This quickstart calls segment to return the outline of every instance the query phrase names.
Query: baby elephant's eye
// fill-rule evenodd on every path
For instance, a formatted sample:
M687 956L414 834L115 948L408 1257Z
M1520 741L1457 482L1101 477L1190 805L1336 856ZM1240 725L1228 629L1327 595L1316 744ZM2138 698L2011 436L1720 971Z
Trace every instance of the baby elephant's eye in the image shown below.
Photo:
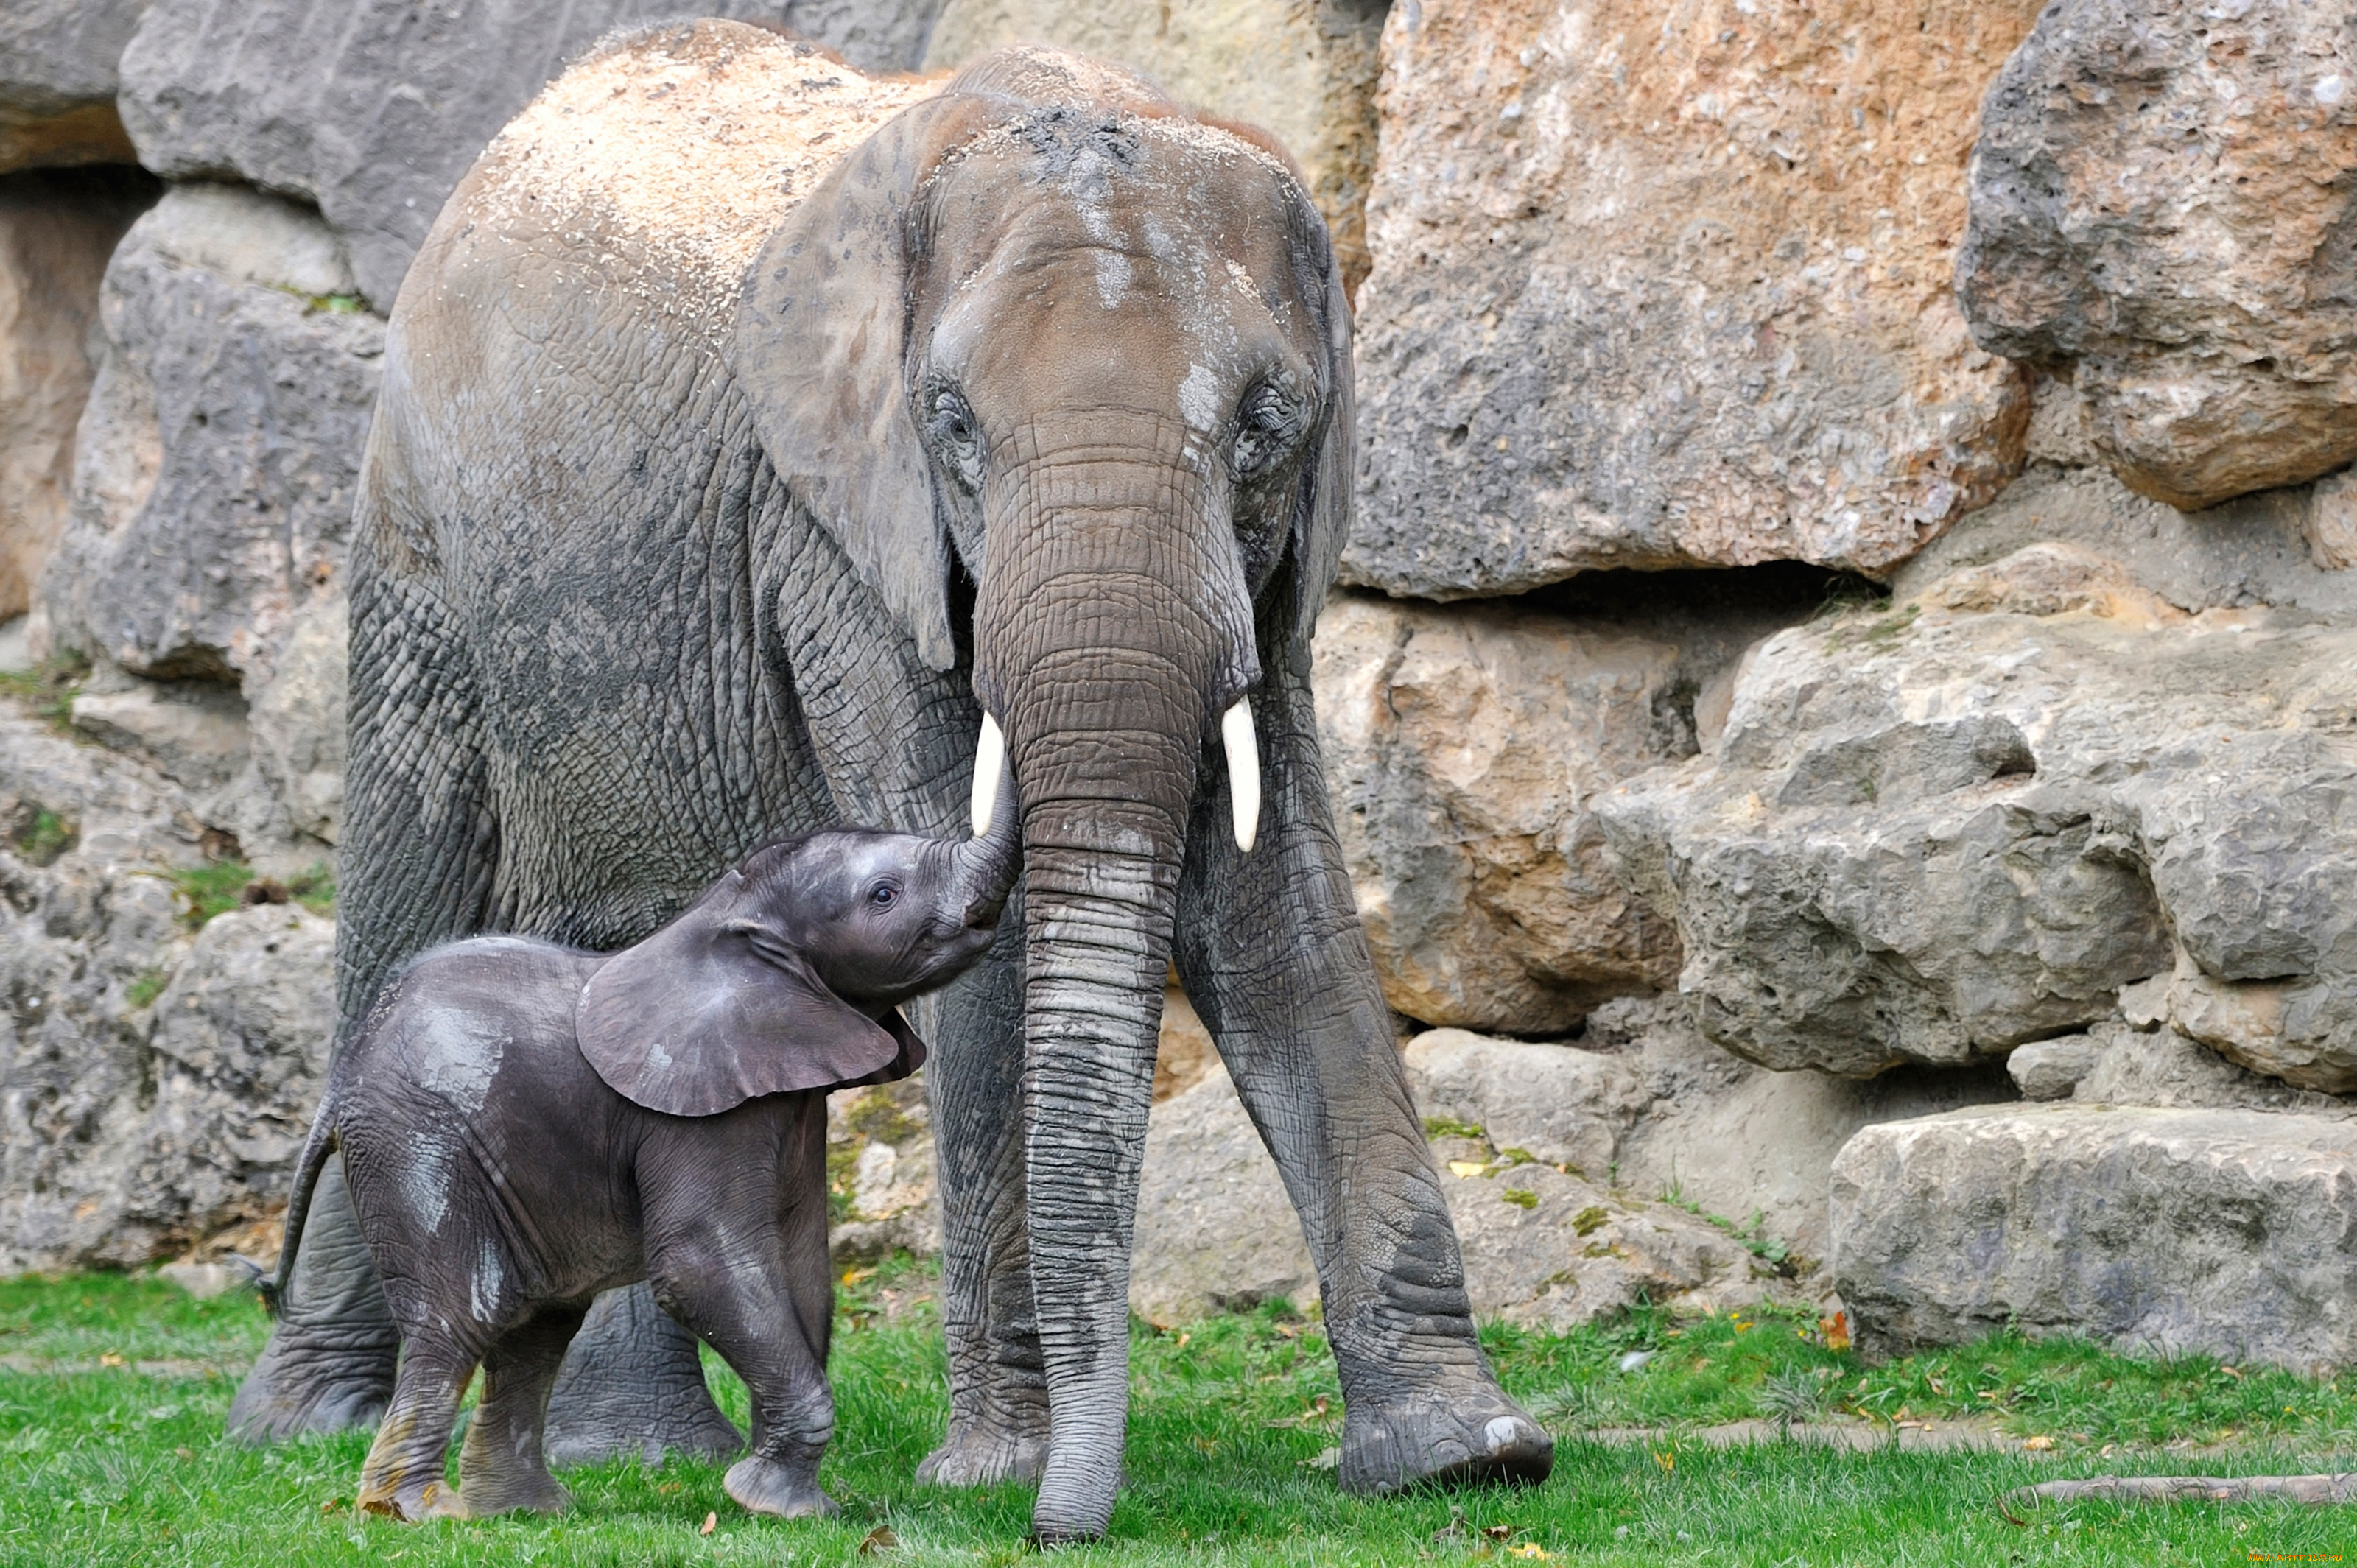
M895 884L888 881L877 883L871 889L868 898L872 906L878 908L888 907L895 903L900 895L900 888Z

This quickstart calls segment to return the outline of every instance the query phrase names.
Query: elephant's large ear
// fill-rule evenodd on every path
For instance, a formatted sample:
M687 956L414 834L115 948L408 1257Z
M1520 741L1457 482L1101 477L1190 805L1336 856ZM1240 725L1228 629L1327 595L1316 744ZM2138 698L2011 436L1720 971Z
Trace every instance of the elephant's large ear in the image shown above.
M642 1108L679 1116L716 1115L757 1096L787 1091L826 1090L904 1077L924 1060L924 1047L895 1012L880 1025L834 994L773 930L737 916L733 873L719 888L660 932L601 964L584 988L576 1006L576 1031L582 1053L610 1088Z
M1304 191L1297 190L1294 250L1302 291L1318 314L1325 345L1329 388L1327 422L1312 461L1307 466L1294 526L1295 628L1301 649L1307 649L1327 595L1336 576L1351 522L1356 452L1351 311L1327 225Z
M749 400L756 430L774 469L839 544L934 669L949 669L955 658L947 599L948 533L937 511L934 478L909 406L905 368L918 188L952 148L1006 113L1004 100L952 92L910 106L878 128L798 204L758 253L739 303L731 346L732 369Z

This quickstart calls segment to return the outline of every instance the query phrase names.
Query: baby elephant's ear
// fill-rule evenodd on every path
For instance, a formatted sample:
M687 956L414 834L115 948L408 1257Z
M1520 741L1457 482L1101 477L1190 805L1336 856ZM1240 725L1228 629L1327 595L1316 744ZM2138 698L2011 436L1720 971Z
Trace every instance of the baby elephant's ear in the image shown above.
M880 1025L833 993L773 929L737 915L735 875L670 926L604 962L584 987L576 1009L576 1036L583 1054L608 1086L640 1107L682 1117L717 1114L759 1095L843 1087L904 1077L922 1062L925 1048L895 1013Z

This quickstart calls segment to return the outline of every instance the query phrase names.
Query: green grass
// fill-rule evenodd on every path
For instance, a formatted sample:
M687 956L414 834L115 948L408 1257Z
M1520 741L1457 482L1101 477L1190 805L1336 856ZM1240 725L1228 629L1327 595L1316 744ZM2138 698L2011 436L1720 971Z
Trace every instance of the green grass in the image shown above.
M199 929L215 917L240 907L245 888L256 878L253 866L235 859L210 863L172 872L172 880L181 900L181 921L190 929Z
M1319 1327L1271 1311L1136 1335L1128 1477L1108 1544L1063 1557L1075 1563L1377 1563L1521 1562L1525 1546L1576 1563L2084 1564L2245 1562L2250 1552L2352 1553L2357 1520L2274 1506L2130 1509L2095 1503L2034 1510L2022 1526L2006 1522L1994 1498L2028 1481L2106 1470L2235 1473L2348 1466L2352 1404L2333 1384L2200 1360L2139 1360L2011 1336L1870 1369L1815 1341L1805 1318L1776 1312L1684 1323L1645 1310L1561 1337L1492 1327L1484 1337L1506 1382L1563 1434L1555 1478L1541 1490L1361 1499L1342 1496L1318 1458L1337 1441L1340 1399ZM726 1500L714 1465L604 1466L567 1473L577 1507L565 1518L405 1527L353 1516L349 1498L367 1439L356 1434L253 1451L222 1440L221 1414L266 1326L251 1295L199 1304L155 1280L90 1276L0 1283L0 1563L404 1564L856 1563L869 1532L887 1524L902 1543L880 1562L1007 1564L1018 1560L1031 1494L1017 1485L942 1494L913 1487L912 1466L941 1430L944 1400L938 1322L929 1305L889 1315L886 1302L928 1283L921 1271L899 1263L862 1274L844 1294L834 1362L839 1423L825 1477L845 1512L826 1523L754 1520ZM1801 1414L1830 1406L1889 1417L1988 1412L2006 1432L2053 1437L2050 1453L1834 1452L1800 1442L1712 1450L1686 1434L1695 1424L1774 1413L1778 1403ZM2266 1438L2201 1455L2133 1446L2101 1460L2099 1444L2213 1444ZM1577 1432L1623 1423L1670 1429L1640 1441L1595 1442ZM722 1370L713 1380L726 1409L744 1419L742 1389ZM1655 1352L1640 1372L1616 1369L1628 1350Z
M297 903L317 916L333 916L337 890L331 867L321 862L283 882L261 875L242 860L226 859L173 872L172 880L180 897L181 919L188 929L199 929L213 918L242 905Z
M61 734L71 735L70 714L72 701L79 692L81 681L89 673L89 661L79 652L67 650L29 671L0 671L0 693L24 702Z

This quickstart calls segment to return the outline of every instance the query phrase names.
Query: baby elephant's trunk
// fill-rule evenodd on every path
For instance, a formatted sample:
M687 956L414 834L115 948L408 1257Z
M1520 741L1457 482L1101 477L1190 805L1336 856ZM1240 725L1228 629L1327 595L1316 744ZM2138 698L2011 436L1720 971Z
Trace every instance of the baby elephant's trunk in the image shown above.
M975 765L973 801L974 837L955 849L956 885L963 903L965 923L971 927L996 926L1019 870L1021 835L1017 795L1005 767L1005 742L996 720L985 714Z

